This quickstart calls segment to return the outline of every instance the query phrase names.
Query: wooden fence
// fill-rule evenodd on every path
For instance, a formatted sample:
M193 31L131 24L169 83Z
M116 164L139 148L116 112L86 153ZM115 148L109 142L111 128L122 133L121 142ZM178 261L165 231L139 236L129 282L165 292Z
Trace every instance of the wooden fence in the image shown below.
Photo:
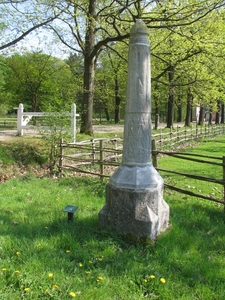
M178 192L184 194L204 199L212 201L218 203L223 204L225 209L225 156L221 157L198 154L189 153L185 152L183 153L179 152L161 151L157 151L155 148L152 152L152 159L154 167L158 170L160 174L164 177L162 174L175 174L181 177L182 176L200 181L203 181L223 186L223 199L219 199L208 195L199 194L189 190L180 188L176 186L165 183L164 184L165 187ZM216 178L193 174L186 173L173 170L165 169L158 167L158 160L157 158L159 154L174 157L172 158L187 160L191 162L200 163L210 165L213 169L218 166L222 168L222 178Z
M169 149L173 149L178 146L182 144L185 144L194 140L198 140L202 138L211 138L217 135L220 135L225 133L225 124L218 124L210 125L206 124L203 126L179 127L178 125L176 129L174 129L171 127L169 131L165 132L161 128L159 133L155 134L152 135L152 139L156 139L157 148L161 150Z
M122 144L123 140L118 138L112 139L93 139L91 140L73 143L65 143L62 139L60 145L59 167L60 173L64 170L68 170L80 172L100 176L101 178L106 177L110 177L114 169L118 166L122 156ZM105 174L105 166L112 166L111 171ZM99 165L98 169L96 169L96 165Z
M219 157L180 152L174 152L168 151L172 148L174 149L182 144L203 138L210 139L214 136L221 134L224 134L224 125L214 125L212 126L207 126L193 130L193 128L179 128L165 132L161 132L152 136L152 161L155 168L160 172L174 174L202 181L212 182L223 186L223 199L219 199L209 196L196 193L173 186L165 183L165 187L178 192L216 202L225 205L225 157ZM99 176L102 178L111 176L117 166L121 164L122 150L122 139L114 138L116 139L94 139L87 141L72 143L65 143L61 141L60 146L59 169L61 173L64 170L86 173L93 175ZM223 178L214 178L191 174L187 174L180 172L158 168L158 155L168 155L175 158L184 159L198 163L203 163L215 166L220 166L223 170ZM201 158L213 159L216 161L208 161Z

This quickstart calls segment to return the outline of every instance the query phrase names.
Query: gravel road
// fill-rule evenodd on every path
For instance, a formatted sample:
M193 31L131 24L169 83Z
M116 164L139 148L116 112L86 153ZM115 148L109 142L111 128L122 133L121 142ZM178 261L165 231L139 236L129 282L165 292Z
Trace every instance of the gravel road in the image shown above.
M124 129L124 125L93 125L94 131L94 132L98 133L115 132L123 132ZM0 140L5 140L3 139L11 138L17 136L17 131L15 130L1 130L0 133ZM24 130L24 136L38 136L39 134L40 133L36 130L30 129L28 130ZM184 125L184 123L174 123L174 128L178 127L176 126L183 127ZM163 123L159 123L159 128L165 128L167 124ZM151 125L154 126L154 124ZM79 133L79 128L78 131Z
M94 128L94 132L98 133L111 132L123 132L124 128L124 125L94 125L93 128ZM4 140L10 138L16 137L17 135L17 131L15 130L1 130L0 133L0 140ZM30 130L26 129L28 130L24 130L24 136L36 136L40 135L38 131L37 130L29 129Z

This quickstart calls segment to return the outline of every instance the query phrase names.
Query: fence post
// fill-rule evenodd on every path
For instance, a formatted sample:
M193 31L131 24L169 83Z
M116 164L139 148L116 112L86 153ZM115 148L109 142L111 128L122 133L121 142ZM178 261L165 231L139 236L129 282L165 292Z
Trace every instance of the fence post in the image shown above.
M172 126L170 126L170 147L171 149L172 139Z
M23 123L23 112L24 108L22 103L20 103L18 108L17 111L17 135L22 136L23 136L23 127L22 129Z
M92 154L93 164L95 160L95 140L93 139L91 140L92 146Z
M62 143L63 145L63 139L60 139L60 146L59 161L59 173L61 177L62 172L63 160L63 148Z
M100 142L100 175L104 175L104 167L103 162L104 158L103 147L103 141L102 139L98 142ZM101 179L103 179L103 176L101 176Z
M114 155L115 155L115 162L117 162L117 151L118 147L117 138L116 139L115 137L114 142L115 140L114 147L116 151Z
M177 143L180 144L179 141L180 141L179 132L179 126L177 124Z
M76 139L76 104L74 103L72 104L71 113L71 125L72 129L71 127L72 133L72 142L75 143Z
M153 165L156 169L158 167L157 156L156 141L154 138L152 141L152 159Z
M163 148L163 143L162 132L162 128L160 128L160 150L164 149Z

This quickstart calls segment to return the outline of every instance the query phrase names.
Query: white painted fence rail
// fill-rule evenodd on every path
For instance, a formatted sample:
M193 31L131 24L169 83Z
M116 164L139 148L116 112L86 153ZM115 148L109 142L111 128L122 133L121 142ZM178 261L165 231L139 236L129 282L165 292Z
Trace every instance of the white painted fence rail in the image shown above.
M18 108L14 108L17 109L17 135L22 136L23 136L23 130L26 129L37 129L40 127L31 125L27 125L32 118L33 117L42 117L44 116L49 118L49 117L58 115L59 116L70 116L71 118L71 126L72 142L76 142L76 119L79 115L80 114L76 114L76 103L72 104L71 111L71 112L58 113L44 112L24 112L24 107L22 103L20 103Z

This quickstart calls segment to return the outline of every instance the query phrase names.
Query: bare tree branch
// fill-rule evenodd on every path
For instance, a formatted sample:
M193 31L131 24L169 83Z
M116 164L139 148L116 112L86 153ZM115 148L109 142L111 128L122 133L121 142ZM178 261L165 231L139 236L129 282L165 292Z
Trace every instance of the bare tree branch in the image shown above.
M36 25L35 25L26 31L18 37L10 42L5 44L1 46L0 45L0 50L6 49L7 48L13 45L14 45L23 39L27 36L32 32L48 24L56 19L60 16L62 12L58 13L60 14L57 14L53 17L47 20Z

